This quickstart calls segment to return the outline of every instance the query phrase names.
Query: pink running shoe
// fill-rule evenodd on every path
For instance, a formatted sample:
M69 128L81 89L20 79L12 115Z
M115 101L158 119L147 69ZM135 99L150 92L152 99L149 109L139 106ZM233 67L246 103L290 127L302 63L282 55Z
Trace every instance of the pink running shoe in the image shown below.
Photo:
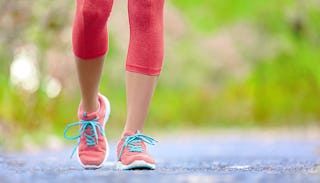
M79 139L72 152L71 157L72 157L76 150L77 151L79 163L86 169L96 169L101 167L104 162L107 158L109 153L109 148L104 129L110 114L110 104L107 98L100 94L99 93L98 99L100 105L98 111L91 113L87 113L82 110L81 103L78 111L79 122L75 122L68 125L64 131L64 137L69 140L74 140ZM74 136L67 136L67 132L69 128L80 125L80 131L78 135Z
M155 145L156 140L151 137L142 134L138 132L134 134L135 133L126 132L123 137L118 144L117 150L118 160L117 165L117 169L123 170L144 169L155 169L155 162L153 158L149 155L148 155L146 151L146 147L145 143L152 145Z

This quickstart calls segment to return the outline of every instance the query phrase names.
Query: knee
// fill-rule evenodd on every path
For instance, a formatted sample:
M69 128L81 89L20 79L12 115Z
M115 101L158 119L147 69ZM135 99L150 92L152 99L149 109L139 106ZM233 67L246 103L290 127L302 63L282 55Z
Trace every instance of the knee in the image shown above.
M129 9L130 31L130 41L128 54L126 67L128 71L137 72L142 74L151 75L159 75L162 67L164 47L163 34L163 10L164 0L129 0Z
M159 9L160 7L160 10L163 6L164 2L164 0L129 0L129 8L131 5L131 7L139 9L141 11L148 11L148 9L153 8Z
M83 17L83 21L86 23L101 22L105 22L108 18L110 14L112 8L113 2L113 0L77 0L77 10L79 14Z
M73 27L73 33L72 37L73 41L73 49L76 56L83 59L88 59L95 58L99 56L104 55L108 49L106 24L112 8L113 0L77 0L76 11Z
M151 23L155 23L162 20L164 0L129 0L129 13L130 23L140 25L144 27L150 26L154 25Z

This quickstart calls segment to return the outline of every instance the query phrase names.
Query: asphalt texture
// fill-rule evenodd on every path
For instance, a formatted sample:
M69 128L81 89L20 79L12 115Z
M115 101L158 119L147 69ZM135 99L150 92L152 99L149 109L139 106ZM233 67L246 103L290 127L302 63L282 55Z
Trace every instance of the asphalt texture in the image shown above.
M312 139L285 137L277 137L270 135L259 137L255 137L255 135L242 136L232 135L232 137L222 134L212 136L208 135L200 137L196 135L190 136L185 136L173 135L170 137L159 139L161 141L154 147L149 147L149 151L157 161L157 166L156 170L145 170L121 171L115 169L116 156L115 152L116 148L116 142L110 143L110 155L107 161L102 168L95 170L84 170L78 163L76 158L70 159L69 156L73 147L68 146L53 150L43 150L36 152L13 153L5 154L0 152L0 183L30 182L35 183L68 182L92 182L96 183L103 182L150 182L154 183L161 182L167 183L172 182L200 183L219 182L223 183L236 182L271 182L292 183L309 182L320 183L320 142L316 139Z

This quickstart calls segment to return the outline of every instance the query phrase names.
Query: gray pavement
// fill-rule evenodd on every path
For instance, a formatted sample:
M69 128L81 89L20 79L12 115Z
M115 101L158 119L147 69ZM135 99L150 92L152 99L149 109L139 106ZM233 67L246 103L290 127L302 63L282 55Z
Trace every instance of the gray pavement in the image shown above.
M221 135L215 136L210 135L199 137L195 135L195 137L185 136L186 137L174 136L158 139L161 141L154 147L149 147L149 151L157 161L157 169L153 171L119 171L115 169L116 154L115 153L115 143L111 143L110 155L108 160L102 168L97 170L85 170L80 167L75 157L70 160L69 157L71 151L71 147L66 147L56 150L44 150L34 153L13 153L4 155L0 155L0 183L23 182L43 183L50 182L151 182L184 182L188 183L199 182L207 183L212 182L286 182L290 183L311 182L320 183L320 141L301 138L280 138L272 137L254 138L254 136L240 137L235 136L231 137Z

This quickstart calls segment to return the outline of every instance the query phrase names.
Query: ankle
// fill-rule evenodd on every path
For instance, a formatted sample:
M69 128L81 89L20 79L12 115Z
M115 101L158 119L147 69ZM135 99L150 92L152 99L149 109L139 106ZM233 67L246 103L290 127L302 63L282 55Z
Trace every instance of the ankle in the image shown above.
M96 112L99 110L100 106L99 102L98 101L96 102L91 103L87 103L83 101L81 104L82 106L82 111L85 112L89 113Z

